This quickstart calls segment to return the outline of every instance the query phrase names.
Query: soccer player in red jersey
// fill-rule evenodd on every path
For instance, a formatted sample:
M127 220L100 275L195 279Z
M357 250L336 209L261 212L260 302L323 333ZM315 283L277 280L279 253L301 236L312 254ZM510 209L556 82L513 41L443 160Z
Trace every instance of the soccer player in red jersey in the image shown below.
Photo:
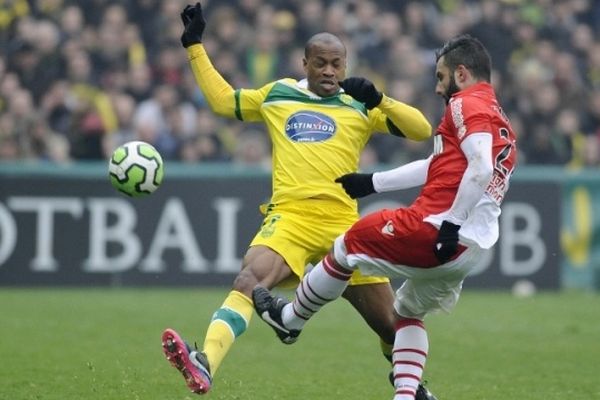
M362 197L372 193L403 189L423 185L419 196L408 208L384 209L362 218L335 241L332 251L305 276L297 290L295 298L291 303L259 286L254 289L253 295L256 312L281 336L285 331L296 338L306 321L325 304L341 295L353 271L358 269L364 274L406 279L395 296L396 332L393 355L393 373L391 377L395 388L394 400L433 399L418 387L428 353L428 337L423 320L428 313L439 310L450 311L458 300L463 281L476 264L496 242L499 235L498 220L500 209L516 164L516 144L515 135L490 83L491 61L488 52L478 39L463 34L447 42L436 54L436 93L444 98L447 104L443 118L435 133L433 154L429 157L391 170L369 174L352 173L337 179L352 198Z

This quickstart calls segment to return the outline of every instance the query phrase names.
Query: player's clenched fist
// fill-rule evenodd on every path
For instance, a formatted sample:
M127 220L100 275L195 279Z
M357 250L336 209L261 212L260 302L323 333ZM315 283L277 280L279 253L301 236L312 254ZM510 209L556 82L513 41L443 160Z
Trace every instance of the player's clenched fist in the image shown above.
M181 13L181 18L184 25L184 31L181 37L181 44L186 48L194 44L201 43L202 41L202 37L206 24L201 5L198 1L194 6L188 4Z
M433 250L435 255L442 264L447 262L458 252L459 234L460 226L447 221L443 221L439 229L438 236Z
M373 83L367 79L359 77L351 77L340 82L340 85L348 95L352 96L355 99L365 104L365 105L369 110L377 106L381 103L383 97L382 93L378 91Z
M366 174L360 173L351 173L338 177L335 181L336 183L340 183L343 187L346 192L350 197L354 199L364 197L371 194L375 192L374 186L372 181L373 173Z

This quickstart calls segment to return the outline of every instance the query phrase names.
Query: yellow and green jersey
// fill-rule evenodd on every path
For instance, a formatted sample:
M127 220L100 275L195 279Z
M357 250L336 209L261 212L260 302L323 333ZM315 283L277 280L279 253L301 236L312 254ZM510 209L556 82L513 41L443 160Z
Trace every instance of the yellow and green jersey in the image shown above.
M282 79L268 84L259 89L243 89L233 90L212 66L201 44L188 47L188 53L195 77L213 110L220 115L236 118L243 121L262 121L266 124L272 143L273 152L272 163L273 174L271 203L277 204L304 199L317 199L332 200L355 211L357 202L349 198L340 185L334 182L337 177L357 170L360 154L373 132L388 133L392 131L421 141L431 135L430 125L418 110L385 96L380 106L368 111L364 105L342 92L332 97L322 98L307 89L306 82L292 79Z
M271 202L276 204L294 200L311 198L318 199L332 199L345 203L350 207L355 207L356 202L348 197L340 185L334 182L336 178L347 173L356 171L358 167L359 155L374 131L387 132L386 116L377 109L368 113L363 104L342 93L332 97L322 98L315 95L294 79L282 79L255 90L240 89L235 92L236 105L235 114L238 119L246 121L262 121L266 124L273 146L273 195Z

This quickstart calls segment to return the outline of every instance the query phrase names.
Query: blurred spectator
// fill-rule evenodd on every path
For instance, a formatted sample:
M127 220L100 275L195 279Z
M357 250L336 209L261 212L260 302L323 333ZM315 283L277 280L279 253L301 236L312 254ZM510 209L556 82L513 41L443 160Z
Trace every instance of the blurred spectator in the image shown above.
M201 109L197 115L197 128L194 133L187 138L181 150L181 159L186 162L201 162L205 161L212 162L222 162L229 161L229 157L220 134L223 134L223 130L220 126L220 120L208 109Z
M245 61L245 69L248 71L249 85L257 88L276 79L281 73L278 66L282 64L279 60L280 54L277 45L278 44L275 30L262 27L256 32L254 39L251 44L246 50L244 55Z
M135 99L131 96L123 93L119 93L112 96L112 101L115 106L115 110L117 118L118 128L111 135L109 139L110 141L109 148L115 148L123 144L130 141L136 140L136 137L134 125L134 115L136 108L136 104Z
M340 36L349 47L348 74L367 76L385 91L422 109L435 126L443 108L434 92L434 49L450 36L465 31L483 40L494 59L493 81L521 139L522 163L565 165L572 168L600 166L600 1L582 0L473 1L469 0L434 0L395 2L380 0L274 0L204 0L209 21L205 46L217 68L234 87L257 87L277 76L302 77L303 43L314 33L327 30ZM103 159L116 145L129 140L146 140L156 145L166 159L194 162L260 162L263 151L260 130L205 114L205 101L196 86L179 39L182 29L179 14L187 0L142 0L132 1L90 0L84 3L65 0L13 0L0 3L0 148L0 159L37 159L58 162L82 159ZM383 163L403 163L430 153L432 144L391 143L379 136L365 151L361 166Z
M257 130L248 130L239 138L233 160L234 163L244 166L253 166L262 168L269 171L271 167L270 144L265 132Z
M107 131L98 112L94 108L93 103L93 95L91 96L83 96L79 97L73 110L68 133L68 137L71 149L70 153L73 158L83 160L99 160L105 158L105 150L103 146L103 139Z
M153 87L152 72L150 66L144 63L138 63L140 64L131 65L129 68L127 77L128 81L128 85L125 91L133 97L136 102L141 102L151 97Z
M302 0L297 2L298 6L297 15L299 19L298 23L296 26L296 38L298 43L304 43L312 36L317 33L325 30L323 22L323 17L325 14L325 2L320 0Z
M178 159L179 151L185 136L191 134L195 129L195 109L190 103L181 102L175 87L171 85L163 84L155 89L152 97L140 103L133 116L134 126L143 140L152 144L161 154L164 159Z

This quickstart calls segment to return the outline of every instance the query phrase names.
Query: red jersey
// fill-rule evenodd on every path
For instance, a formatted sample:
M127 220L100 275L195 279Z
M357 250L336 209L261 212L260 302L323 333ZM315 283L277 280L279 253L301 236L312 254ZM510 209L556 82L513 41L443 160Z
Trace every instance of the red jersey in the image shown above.
M434 153L428 169L427 179L419 196L412 206L422 214L427 221L439 225L445 218L446 213L452 206L460 183L467 166L467 161L460 146L464 139L473 133L489 133L493 136L492 159L494 163L493 176L483 197L469 215L467 221L462 225L460 233L462 238L473 241L487 249L496 242L498 235L497 219L500 213L500 205L508 189L510 177L516 164L516 137L506 116L503 112L497 100L492 86L488 83L482 82L474 85L453 95L448 104L441 122L434 137Z

